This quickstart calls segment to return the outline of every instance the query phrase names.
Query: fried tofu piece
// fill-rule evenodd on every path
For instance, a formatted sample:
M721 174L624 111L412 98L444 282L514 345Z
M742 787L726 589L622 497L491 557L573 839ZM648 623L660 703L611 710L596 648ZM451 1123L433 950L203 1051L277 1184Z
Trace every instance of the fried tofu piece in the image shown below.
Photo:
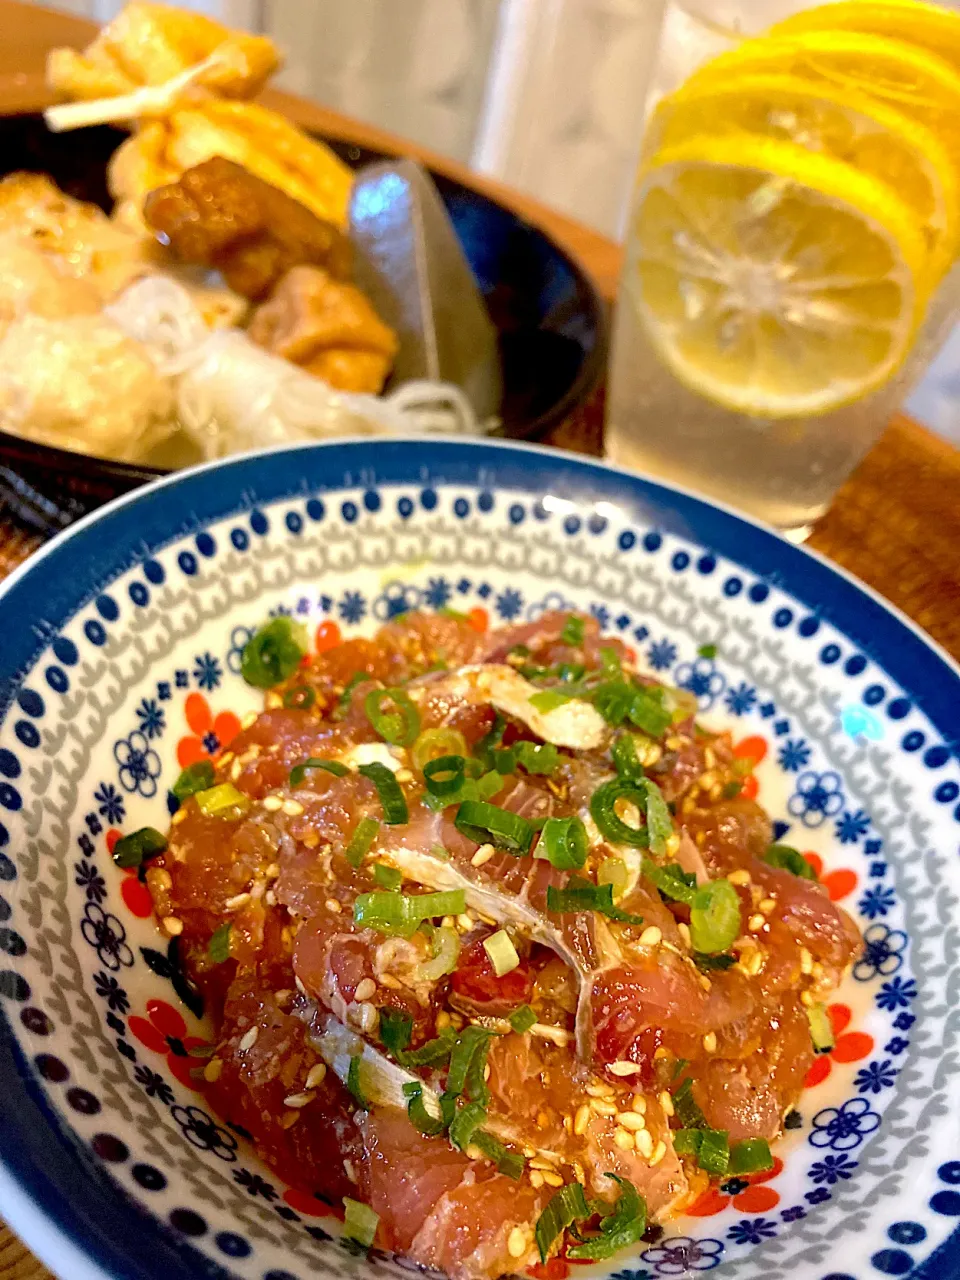
M140 87L160 85L216 53L217 61L202 77L200 84L227 97L249 97L256 94L282 61L275 45L268 38L233 30L205 16L166 5L131 0L82 53L66 48L52 50L47 59L47 84L61 98L69 100L91 100L128 93Z
M270 352L289 360L341 391L378 393L382 388L398 350L398 339L392 330L379 319L369 301L354 285L335 280L323 270L310 266L296 266L285 275L270 298L256 309L247 332L252 340Z
M253 300L264 298L289 269L302 263L322 266L335 279L348 279L351 266L351 243L334 224L319 218L291 197L224 157L215 157L187 170L179 180L149 193L142 212L147 226L162 235L179 261L217 268L231 288Z

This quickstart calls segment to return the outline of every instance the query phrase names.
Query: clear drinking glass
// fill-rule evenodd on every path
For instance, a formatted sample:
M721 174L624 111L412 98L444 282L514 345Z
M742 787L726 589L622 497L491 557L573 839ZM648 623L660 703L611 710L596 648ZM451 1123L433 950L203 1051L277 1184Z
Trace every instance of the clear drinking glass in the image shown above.
M833 76L835 48L854 49L854 70L865 49L863 33L836 30L815 48L827 50L826 63L806 54L739 65L713 61L798 12L824 8L802 0L672 0L664 18L650 92L644 149L628 224L608 387L606 450L614 461L725 500L801 540L917 381L960 314L960 272L956 267L956 195L948 190L960 156L960 17L954 12L957 60L948 42L932 40L924 26L923 68L944 89L944 103L916 102L914 86L884 84L877 103L874 73ZM737 218L713 200L714 186L668 187L669 196L650 201L651 170L664 155L665 122L673 121L681 153L691 130L696 156L746 157L762 169L763 154L732 119L744 110L746 84L757 101L768 92L769 104L749 115L749 127L793 149L787 161L802 167L838 157L861 175L877 166L893 201L909 204L913 231L923 224L922 255L904 230L901 246L910 244L914 303L908 303L909 284L894 285L870 238L876 189L858 193L858 217L869 208L864 234L856 235L856 222L824 209L791 244L772 244L772 228L796 191L777 164L746 193ZM798 115L780 92L808 92L807 71L826 103L820 115ZM798 314L797 291L807 288L805 274L817 277L814 303L803 293L803 326L815 336L797 346L787 332ZM812 185L825 184L843 205L850 174L817 167ZM909 0L859 0L863 13L899 7L898 23L909 13ZM927 179L944 198L932 213L910 182ZM837 367L844 369L851 393L834 405ZM716 338L704 347L683 337L705 326ZM882 193L880 221L901 228ZM935 269L933 240L937 218L945 221ZM684 199L686 223L678 223L669 200ZM672 105L690 93L702 95L699 106ZM852 256L857 265L853 282L840 269ZM873 31L869 38L890 40L901 33ZM821 370L825 390L820 404L816 384ZM838 121L853 132L838 139Z

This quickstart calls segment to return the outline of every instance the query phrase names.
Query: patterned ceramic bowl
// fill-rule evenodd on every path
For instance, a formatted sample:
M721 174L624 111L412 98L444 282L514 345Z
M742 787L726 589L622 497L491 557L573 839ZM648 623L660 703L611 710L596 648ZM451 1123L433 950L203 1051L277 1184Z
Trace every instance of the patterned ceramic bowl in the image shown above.
M277 1280L397 1267L385 1257L362 1263L337 1241L339 1225L327 1205L284 1186L206 1106L193 1052L209 1034L179 967L176 942L160 941L143 884L113 866L109 851L121 832L167 822L168 788L182 765L223 750L258 697L238 676L240 652L253 627L271 613L288 612L308 623L320 646L416 607L473 610L479 626L529 618L553 606L585 609L633 646L651 670L695 694L706 722L732 730L739 754L755 760L760 799L777 820L777 833L819 861L828 892L859 918L866 950L830 1011L838 1037L831 1055L818 1059L773 1173L725 1182L661 1240L617 1261L616 1280L647 1280L713 1271L741 1280L960 1277L960 1115L958 1077L960 767L956 757L960 672L906 621L836 570L760 528L691 496L565 455L506 445L396 442L318 446L245 457L179 476L112 504L57 540L3 585L0 710L0 1212L60 1277L154 1280L224 1276Z

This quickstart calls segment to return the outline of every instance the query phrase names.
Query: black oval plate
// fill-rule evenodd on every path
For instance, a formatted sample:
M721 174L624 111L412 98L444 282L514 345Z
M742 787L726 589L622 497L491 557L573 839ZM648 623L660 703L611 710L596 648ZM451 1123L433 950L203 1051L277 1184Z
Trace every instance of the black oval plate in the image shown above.
M495 201L437 173L432 174L480 286L498 335L504 386L501 436L537 439L590 397L598 382L606 354L605 306L590 278L548 236ZM0 431L0 496L21 517L43 531L59 528L84 512L163 473L150 467L110 461L34 443ZM66 193L109 209L112 203L106 185L106 162L125 134L106 125L64 134L50 133L39 114L0 117L0 176L20 169L46 172ZM352 168L388 157L384 154L335 139L323 139Z

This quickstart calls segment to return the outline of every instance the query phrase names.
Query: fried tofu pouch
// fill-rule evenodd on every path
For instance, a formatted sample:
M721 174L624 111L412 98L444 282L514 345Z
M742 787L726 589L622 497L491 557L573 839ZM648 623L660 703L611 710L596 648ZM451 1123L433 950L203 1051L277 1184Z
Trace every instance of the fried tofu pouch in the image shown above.
M128 93L141 87L160 85L216 53L218 64L205 73L200 83L216 93L235 99L254 96L281 63L278 49L269 38L232 30L206 16L166 5L132 0L81 53L69 48L52 49L47 60L47 81L52 90L64 100L91 100Z

